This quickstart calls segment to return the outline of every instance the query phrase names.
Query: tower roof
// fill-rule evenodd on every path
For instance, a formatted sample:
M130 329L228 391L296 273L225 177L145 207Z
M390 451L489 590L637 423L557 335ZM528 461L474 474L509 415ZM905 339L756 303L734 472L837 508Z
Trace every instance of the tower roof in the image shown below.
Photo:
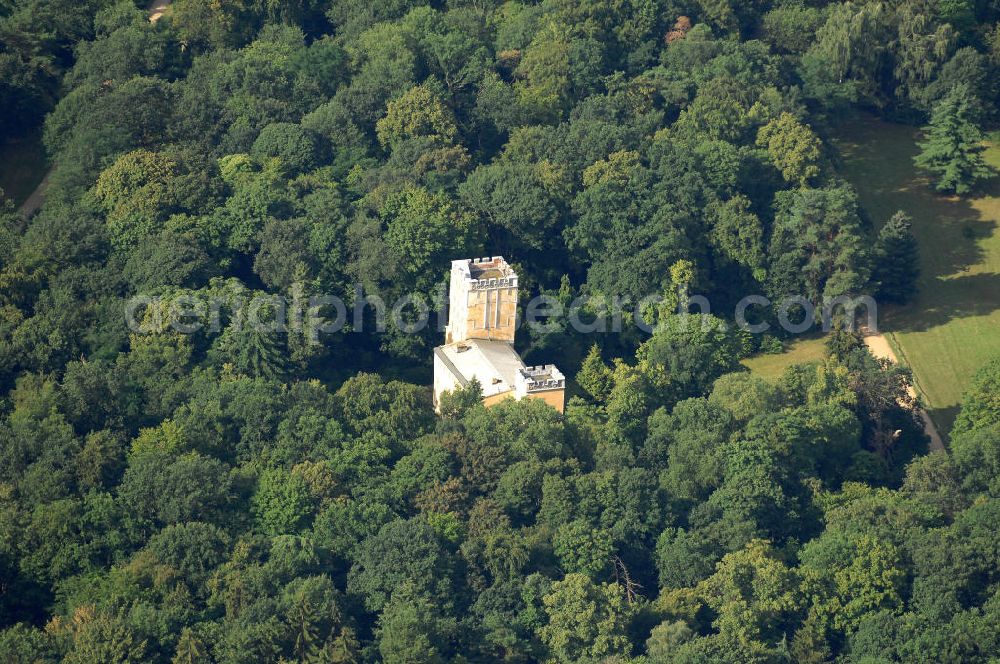
M517 274L502 256L487 257L457 260L452 262L452 271L461 275L465 280L475 282L477 286L482 287L493 285L517 286Z

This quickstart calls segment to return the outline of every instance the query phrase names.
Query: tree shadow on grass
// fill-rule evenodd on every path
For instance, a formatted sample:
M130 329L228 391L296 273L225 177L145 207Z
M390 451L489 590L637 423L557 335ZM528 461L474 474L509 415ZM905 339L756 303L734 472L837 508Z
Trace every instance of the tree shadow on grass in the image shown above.
M947 323L954 319L976 316L987 316L1000 309L1000 273L979 273L938 280L934 287L933 297L922 297L898 312L889 311L889 316L893 330L902 332L912 332L925 331Z
M1000 180L993 178L964 198L938 196L928 193L930 184L914 180L913 187L924 187L924 193L917 191L912 194L918 199L925 198L929 208L920 212L924 228L915 228L920 248L922 274L918 282L920 293L893 324L900 331L925 331L958 318L989 315L1000 309L1000 272L970 272L974 268L982 265L987 258L984 246L998 231L997 220L984 217L982 211L974 206L973 202L981 205L993 198L1000 200ZM928 221L934 224L933 228L926 227Z
M921 254L922 286L927 287L931 281L960 274L981 263L987 256L980 242L990 238L997 229L996 221L983 219L980 211L973 207L970 201L966 198L940 196L933 193L929 182L921 178L913 181L910 187L912 193L906 194L910 203L899 206L914 219L914 232L918 240Z

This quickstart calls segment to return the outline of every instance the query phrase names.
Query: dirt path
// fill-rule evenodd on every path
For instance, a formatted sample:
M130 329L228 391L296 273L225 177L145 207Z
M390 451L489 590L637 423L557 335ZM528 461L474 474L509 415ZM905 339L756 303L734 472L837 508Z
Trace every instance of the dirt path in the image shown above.
M864 340L870 351L875 357L888 359L894 363L898 363L898 359L884 335L865 335ZM930 447L932 451L945 451L943 440L925 409L918 409L917 413L923 423L925 432L931 440ZM911 386L907 389L911 397L916 399L917 395L914 388Z
M48 172L36 188L23 203L19 209L20 214L25 218L29 218L40 208L44 201L46 191L49 185L50 177L55 169L54 165ZM151 23L156 23L164 14L167 8L170 4L172 0L153 0L147 8L149 19Z

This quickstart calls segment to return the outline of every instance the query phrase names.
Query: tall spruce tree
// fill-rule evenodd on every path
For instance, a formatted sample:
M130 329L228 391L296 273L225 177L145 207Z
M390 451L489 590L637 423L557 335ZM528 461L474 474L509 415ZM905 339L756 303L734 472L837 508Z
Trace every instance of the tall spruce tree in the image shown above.
M956 86L934 106L930 124L923 129L926 139L920 143L921 151L915 158L916 165L933 173L937 178L936 188L943 192L967 193L976 182L993 176L995 172L985 161L982 154L984 137L976 123L977 112L973 97L967 85L961 84Z
M582 364L581 368L576 377L578 384L597 401L605 401L614 385L613 372L602 359L599 346L594 343Z
M912 232L912 225L910 217L902 211L897 211L881 229L876 243L874 273L879 295L890 302L902 303L911 299L916 292L916 280L919 275L918 250L917 242Z
M245 321L240 325L233 324L226 328L209 351L209 359L221 366L230 365L236 373L256 378L281 379L286 375L288 369L287 348L281 333Z

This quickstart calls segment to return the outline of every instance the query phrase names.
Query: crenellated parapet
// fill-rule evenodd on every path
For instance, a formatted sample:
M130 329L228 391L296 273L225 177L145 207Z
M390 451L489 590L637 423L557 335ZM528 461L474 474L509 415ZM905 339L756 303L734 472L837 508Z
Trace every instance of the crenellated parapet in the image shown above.
M518 280L516 275L509 277L470 280L470 290L482 290L508 288L518 288Z
M565 377L554 364L522 367L518 372L515 386L518 392L523 395L533 392L549 390L565 390Z
M501 255L491 257L476 258L466 261L455 261L461 265L461 269L467 267L467 278L470 290L479 290L503 288L518 288L518 276Z

